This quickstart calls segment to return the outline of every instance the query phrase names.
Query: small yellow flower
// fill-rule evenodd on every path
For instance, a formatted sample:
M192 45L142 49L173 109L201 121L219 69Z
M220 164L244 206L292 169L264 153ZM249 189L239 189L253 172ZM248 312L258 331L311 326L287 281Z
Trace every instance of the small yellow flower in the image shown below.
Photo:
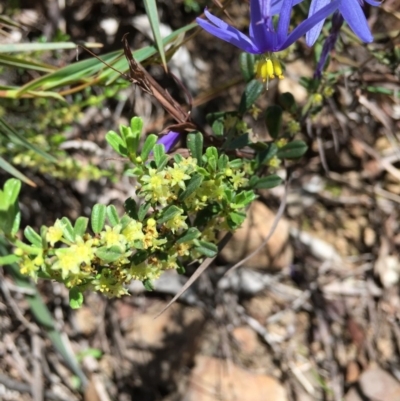
M109 248L113 246L118 246L122 248L125 247L126 243L126 237L120 233L121 229L121 225L118 225L112 228L108 226L105 226L105 231L100 232L100 238L107 248Z
M173 168L169 167L167 171L166 177L169 178L169 184L172 186L178 185L183 191L186 187L184 181L190 179L189 175L185 173L185 168L177 165L175 162Z
M248 184L248 179L244 177L245 173L244 171L240 172L238 171L234 173L234 174L230 179L235 190L236 190L240 187L242 187Z
M226 116L225 115L224 122L224 128L228 130L236 126L237 120L238 118L235 116L230 114Z
M140 222L135 220L132 220L122 231L122 233L125 237L128 242L133 242L139 240L143 240L144 236L144 234L142 230L144 225Z
M186 223L186 216L182 215L183 211L180 212L182 213L175 216L171 219L166 222L165 225L173 233L185 230L189 227Z
M54 246L56 242L60 241L63 235L63 230L64 226L62 222L61 221L57 219L54 225L54 226L48 228L46 236L46 240L49 242L52 247Z
M147 279L151 280L158 279L161 274L161 269L145 262L142 263L138 265L132 265L129 270L129 274L131 275L133 279L140 280L142 281Z
M167 171L158 171L154 169L149 169L149 174L142 177L141 180L143 183L142 191L145 193L145 199L155 202L159 202L162 206L166 206L168 200L172 195L171 188L169 182L165 177Z
M56 255L59 259L54 263L52 268L56 270L61 270L61 274L63 279L67 277L72 274L75 275L79 274L80 270L80 257L75 254L71 248L63 248L56 251Z
M28 256L24 256L20 262L19 262L21 274L28 275L32 277L36 277L36 275L42 263L38 263L37 257L33 260L31 260Z

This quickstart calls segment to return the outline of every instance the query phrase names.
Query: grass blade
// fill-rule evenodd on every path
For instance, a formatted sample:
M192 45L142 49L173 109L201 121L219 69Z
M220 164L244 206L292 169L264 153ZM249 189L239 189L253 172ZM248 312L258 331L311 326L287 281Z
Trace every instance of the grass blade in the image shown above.
M19 171L5 160L1 157L0 158L0 169L4 170L14 177L19 179L29 185L36 188L36 184L31 180Z
M8 44L4 44L0 45L0 53L28 52L43 51L59 50L78 49L78 44L71 42L54 42L50 43L26 43ZM82 43L85 47L90 48L100 48L104 46L100 43Z
M21 68L34 70L49 73L57 69L50 65L45 64L36 62L28 59L24 59L13 56L2 54L0 54L0 65L16 68Z
M120 77L119 73L112 70L95 58L80 61L59 69L56 71L33 80L21 87L18 93L19 96L26 92L39 89L45 91L68 85L79 84L83 82L88 86L101 83L110 84ZM107 54L101 55L101 59L110 64L116 69L122 72L127 72L129 67L121 49ZM133 52L133 55L138 62L142 62L156 54L158 50L153 46L147 46ZM197 27L197 24L192 23L175 31L162 40L165 45L173 41L183 33ZM74 90L69 90L68 93L77 92L80 89Z
M149 19L153 34L154 39L164 67L165 71L167 71L167 65L163 42L160 31L159 20L157 7L156 0L144 0L144 4L146 11L146 13Z
M39 148L33 145L17 132L2 119L0 117L0 133L7 137L12 142L23 146L35 152L51 162L55 163L58 161L54 157L43 151Z

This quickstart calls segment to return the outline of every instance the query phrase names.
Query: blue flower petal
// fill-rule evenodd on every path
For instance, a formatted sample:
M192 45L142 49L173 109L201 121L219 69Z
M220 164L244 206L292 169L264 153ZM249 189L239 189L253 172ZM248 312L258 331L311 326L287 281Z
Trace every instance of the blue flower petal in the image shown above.
M271 10L271 14L274 15L280 14L283 0L273 0L272 3ZM304 0L293 0L292 8L293 7L301 2Z
M230 43L243 50L250 53L260 54L262 53L253 43L248 37L239 31L235 28L229 25L220 19L214 16L205 9L205 14L208 19L212 22L212 24L204 19L197 18L196 21L202 28L211 34L229 43Z
M325 19L323 19L311 29L307 32L306 37L306 42L308 46L312 46L316 41L321 32ZM308 14L309 19L312 16L319 10L330 2L330 0L312 0L309 11L309 16ZM344 0L347 1L349 0Z
M163 144L165 149L165 152L168 153L178 142L180 138L180 134L178 132L170 131L169 132L157 140L157 144Z
M373 6L378 6L382 5L382 2L381 1L367 0L363 0L365 1L369 4Z
M282 43L286 40L290 23L290 19L292 8L292 4L293 0L283 0L283 4L282 5L277 28L277 41L278 43Z
M272 16L268 11L268 6L271 0L251 0L250 5L250 22L249 33L251 39L258 48L263 48L267 40L267 32L270 25L272 28ZM269 16L267 21L264 17Z
M364 13L360 5L357 0L349 0L343 1L339 7L339 10L345 20L353 31L362 41L367 42L372 42L373 38Z
M292 44L307 32L314 26L324 19L336 10L341 2L341 0L335 0L330 3L318 11L312 16L308 18L295 28L288 37L285 42L280 45L281 50L282 50L288 47Z

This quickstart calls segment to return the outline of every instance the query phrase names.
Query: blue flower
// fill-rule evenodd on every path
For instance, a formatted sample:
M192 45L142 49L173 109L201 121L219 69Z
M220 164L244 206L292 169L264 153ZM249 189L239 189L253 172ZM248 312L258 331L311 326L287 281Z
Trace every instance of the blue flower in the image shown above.
M245 35L238 30L213 15L206 8L205 13L208 20L197 18L196 21L203 29L215 36L249 53L256 54L264 54L270 52L277 52L286 49L307 32L337 9L340 3L340 0L329 1L324 7L322 7L311 16L300 24L288 35L288 31L290 20L290 16L293 6L299 2L298 0L268 0L250 0L250 19L249 36ZM279 12L279 20L275 31L272 18L274 14ZM342 0L346 2L350 0Z
M362 7L364 0L343 0L339 5L339 11L344 19L356 35L363 41L368 43L373 41L373 37L371 33L364 13ZM306 41L309 46L313 45L317 39L322 29L325 20L322 20L306 33ZM318 13L320 9L324 8L332 0L312 0L309 12L309 18ZM378 6L382 3L372 0L366 0L364 1L373 6Z
M164 145L165 151L167 153L177 144L180 138L180 134L177 132L173 131L169 131L169 132L157 140L157 144L160 144Z

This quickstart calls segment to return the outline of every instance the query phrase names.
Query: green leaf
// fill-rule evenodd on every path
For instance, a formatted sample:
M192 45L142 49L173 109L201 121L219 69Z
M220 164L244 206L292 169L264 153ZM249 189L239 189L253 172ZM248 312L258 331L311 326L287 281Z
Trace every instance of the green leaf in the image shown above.
M163 166L168 158L165 154L165 152L164 145L160 144L156 144L154 147L153 151L154 155L154 160L158 169L160 170Z
M168 71L167 66L166 58L163 43L161 36L157 8L156 0L144 0L144 4L146 11L147 16L148 16L153 34L165 71Z
M289 112L294 113L296 109L296 102L294 97L292 93L288 92L284 92L286 93L282 93L279 97L279 102L285 110Z
M219 171L223 171L227 168L229 160L228 156L224 154L221 154L218 160L218 169Z
M247 82L254 78L255 73L254 72L255 62L255 58L254 54L246 53L244 52L240 54L240 69L245 80Z
M160 224L162 224L172 219L176 216L182 214L182 209L181 209L174 205L172 205L163 210L163 211L160 218L156 221Z
M260 96L264 89L264 85L260 82L254 79L248 83L242 96L240 101L239 110L238 110L240 114L244 114L255 102L259 96Z
M290 159L299 158L305 154L308 148L308 147L304 141L298 140L296 140L291 142L279 149L277 153L277 157L283 159Z
M5 196L9 203L11 205L17 202L19 193L21 188L21 181L17 179L13 178L12 179L8 179L4 185L4 192Z
M41 248L42 246L42 240L41 236L37 233L35 231L32 227L28 226L26 226L26 228L24 230L24 235L27 240L33 245L36 247Z
M144 286L147 291L153 291L154 289L154 287L151 280L149 279L147 279L143 281L142 282Z
M263 165L273 158L277 153L278 152L278 148L275 143L270 143L269 145L268 143L268 148L256 154L256 159L259 165Z
M113 205L108 205L106 209L106 213L108 220L113 227L119 224L120 220L115 206Z
M218 251L218 247L214 244L210 242L206 241L204 241L194 240L197 245L195 248L196 251L207 257L215 257Z
M229 144L225 146L225 149L230 150L239 149L243 148L248 145L252 143L249 138L249 134L247 133L244 134L239 136L233 139Z
M126 142L115 132L113 131L109 131L106 135L106 140L114 150L115 151L122 156L127 157L128 155L128 151L126 146Z
M225 119L221 118L216 120L212 123L212 129L213 133L217 136L223 136L224 134L225 125L224 124L224 120Z
M95 251L95 255L105 263L110 263L114 262L120 258L124 253L122 249L118 246L114 245L115 246L108 247L104 246L99 248Z
M217 169L218 153L217 149L213 146L211 146L206 149L206 153L207 163L212 172L216 172Z
M273 106L268 107L265 114L265 119L267 128L271 137L275 139L278 137L281 131L282 121L282 115L283 111L281 107L277 105L273 105Z
M244 221L246 217L246 213L237 211L232 211L234 212L230 212L227 221L228 224L231 229L235 229L239 227Z
M151 135L148 135L143 146L141 153L141 158L144 163L147 160L150 153L153 149L158 139L157 135L153 134L149 134Z
M137 266L144 262L150 255L150 254L148 251L144 250L139 250L133 255L129 258L132 264Z
M252 187L255 189L269 189L277 186L281 184L282 180L279 176L275 175L271 175L269 176L260 178Z
M10 254L11 255L1 256L0 257L0 266L9 265L19 261L20 257L16 255Z
M14 217L11 232L11 236L16 237L14 236L18 233L21 221L21 213L19 209L18 205L14 205L13 210L11 213Z
M229 167L233 169L237 169L241 168L243 164L243 160L241 159L235 159L230 161L229 160L228 166L229 164Z
M150 201L145 203L141 204L139 208L138 215L138 219L139 221L143 221L146 216L149 209L151 205Z
M236 196L234 200L235 204L236 205L231 205L231 207L240 208L242 208L254 200L256 196L253 191L243 191L236 195Z
M74 233L76 238L78 236L82 238L86 232L89 220L87 217L80 216L75 222L74 229Z
M131 130L134 135L140 137L143 127L144 124L142 118L136 116L131 118L130 124Z
M92 210L91 217L91 226L94 233L97 234L101 232L103 228L105 223L106 213L106 206L101 204L95 204Z
M200 237L201 235L200 231L196 228L194 227L192 227L188 229L176 242L178 244L189 242Z
M11 175L15 177L29 185L36 188L36 184L31 180L19 171L4 159L0 156L0 168L2 169Z
M75 238L75 235L73 227L71 222L67 217L63 217L61 220L63 227L63 234L64 238L71 242L74 242Z
M84 298L83 294L82 293L77 287L74 287L70 289L69 294L69 303L71 308L74 309L78 309L82 306Z
M187 145L193 158L197 159L198 166L202 166L203 144L203 137L201 133L200 132L196 132L194 133L190 133L187 137Z
M183 201L199 188L200 186L203 181L203 176L199 174L194 174L187 185L186 189L180 194L179 199L179 200Z
M124 208L129 217L130 217L135 220L139 220L138 214L137 211L137 206L136 201L132 198L130 197L129 199L128 197L124 203Z

